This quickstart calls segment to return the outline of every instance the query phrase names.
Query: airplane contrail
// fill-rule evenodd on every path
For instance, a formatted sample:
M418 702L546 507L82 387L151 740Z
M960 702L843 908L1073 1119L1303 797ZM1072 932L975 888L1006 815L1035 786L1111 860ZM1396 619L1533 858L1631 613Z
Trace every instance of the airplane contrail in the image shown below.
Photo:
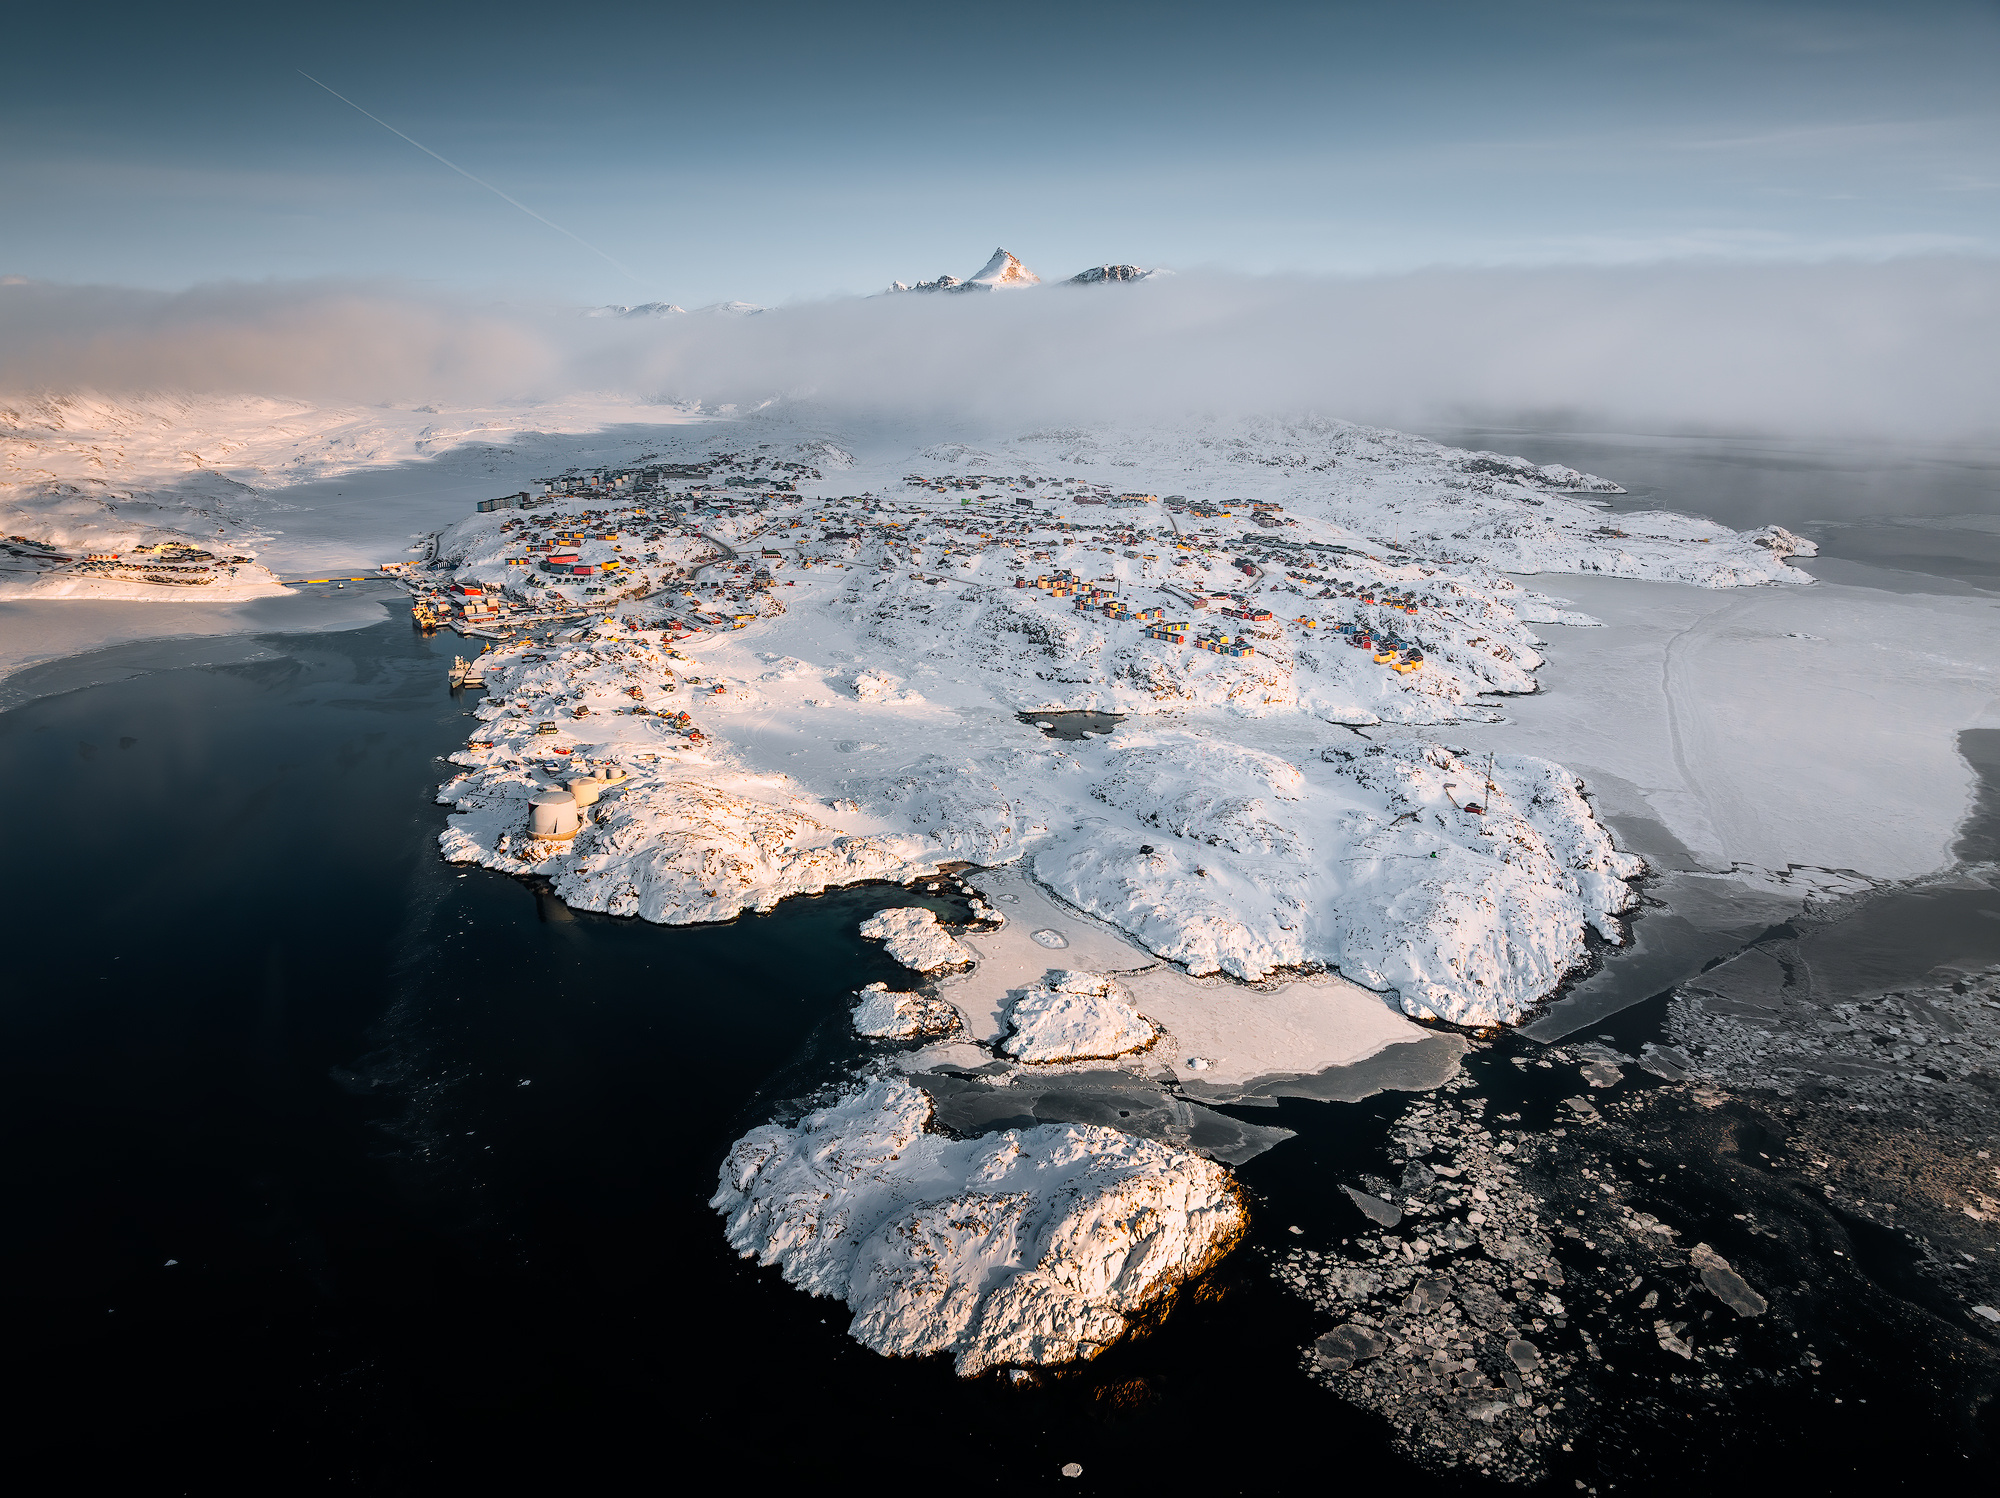
M449 160L381 119L303 70L298 68L299 73L333 96L467 179L485 188L536 220L564 235L609 263L643 288L651 290L649 283L607 253Z

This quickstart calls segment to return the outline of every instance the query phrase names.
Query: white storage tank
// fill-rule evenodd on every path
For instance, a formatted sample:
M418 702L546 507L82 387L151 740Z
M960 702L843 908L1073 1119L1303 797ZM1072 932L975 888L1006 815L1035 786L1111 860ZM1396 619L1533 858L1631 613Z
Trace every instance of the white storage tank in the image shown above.
M595 805L606 783L594 777L577 777L565 782L579 809Z
M567 790L551 790L534 795L530 801L529 833L532 837L557 840L567 840L574 837L579 829L578 798Z

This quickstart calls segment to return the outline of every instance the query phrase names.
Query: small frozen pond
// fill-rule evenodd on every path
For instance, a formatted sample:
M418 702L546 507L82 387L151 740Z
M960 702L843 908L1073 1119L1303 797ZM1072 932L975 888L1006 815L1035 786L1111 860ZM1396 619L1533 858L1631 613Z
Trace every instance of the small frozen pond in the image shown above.
M1049 737L1067 741L1078 741L1088 737L1108 736L1125 715L1091 710L1065 710L1040 712L1023 712L1016 715L1020 721L1036 727Z

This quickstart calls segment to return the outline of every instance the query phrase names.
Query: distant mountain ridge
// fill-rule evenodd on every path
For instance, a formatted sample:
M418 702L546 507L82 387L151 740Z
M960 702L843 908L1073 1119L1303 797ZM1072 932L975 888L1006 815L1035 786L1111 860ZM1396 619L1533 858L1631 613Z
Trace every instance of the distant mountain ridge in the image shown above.
M711 304L698 309L692 315L676 304L656 301L634 305L612 304L585 309L583 316L598 318L614 317L623 318L662 318L678 316L703 315L741 316L765 312L769 309L756 304L738 301Z
M893 282L884 294L913 293L966 293L1029 288L1046 283L1005 247L997 247L983 267L973 276L962 279L945 273L934 280L911 283ZM661 301L638 304L609 304L585 309L582 315L593 318L658 319L702 315L745 316L771 310L753 303L735 301L706 305L692 313L678 305ZM1058 283L1066 285L1104 285L1133 283L1172 273L1123 263L1091 267Z
M685 315L685 309L675 304L657 301L635 305L611 304L586 309L583 315L590 317L662 317L678 315Z
M959 293L1028 287L1043 284L1040 277L1004 248L997 248L985 267L973 277L962 279L946 274L934 280L911 283L894 282L888 289L889 294L909 292L935 293L940 292ZM1134 282L1151 278L1161 273L1129 264L1109 264L1090 268L1059 284L1094 285Z

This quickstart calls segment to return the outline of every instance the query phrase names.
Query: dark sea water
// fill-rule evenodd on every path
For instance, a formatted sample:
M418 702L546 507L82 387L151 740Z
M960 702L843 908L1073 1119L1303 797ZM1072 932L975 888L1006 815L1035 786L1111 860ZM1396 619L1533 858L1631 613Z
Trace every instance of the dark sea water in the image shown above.
M1199 1469L1274 1470L1335 1439L1346 1463L1396 1470L1379 1432L1295 1375L1299 1313L1246 1258L1234 1293L1099 1363L1104 1375L1149 1376L1169 1404L1120 1414L1083 1381L1024 1396L863 1352L844 1335L845 1316L730 1255L707 1202L723 1150L747 1127L836 1076L855 1046L845 1015L854 987L901 971L854 930L872 909L912 898L895 886L843 891L721 927L678 931L572 912L509 878L442 864L431 792L469 725L443 678L453 647L392 623L342 634L260 638L254 660L178 668L157 644L92 663L96 687L44 696L0 716L0 766L32 815L8 881L10 979L0 1009L0 1113L7 1135L4 1276L11 1353L34 1376L16 1387L15 1440L73 1476L179 1490L233 1483L386 1487L602 1474L673 1484L715 1460L741 1465L752 1487L836 1468L927 1471L980 1491L1049 1483L1067 1460L1144 1486ZM1277 1430L1274 1450L1247 1463L1233 1434L1244 1423ZM1219 1423L1187 1452L1177 1423L1197 1410Z
M2000 591L2000 447L1698 435L1670 436L1493 428L1440 429L1426 434L1449 445L1522 456L1539 463L1561 462L1616 481L1629 492L1610 501L1617 512L1661 508L1702 515L1741 530L1779 523L1817 542L1821 555L1804 568L1829 581L1888 590L1959 593Z

